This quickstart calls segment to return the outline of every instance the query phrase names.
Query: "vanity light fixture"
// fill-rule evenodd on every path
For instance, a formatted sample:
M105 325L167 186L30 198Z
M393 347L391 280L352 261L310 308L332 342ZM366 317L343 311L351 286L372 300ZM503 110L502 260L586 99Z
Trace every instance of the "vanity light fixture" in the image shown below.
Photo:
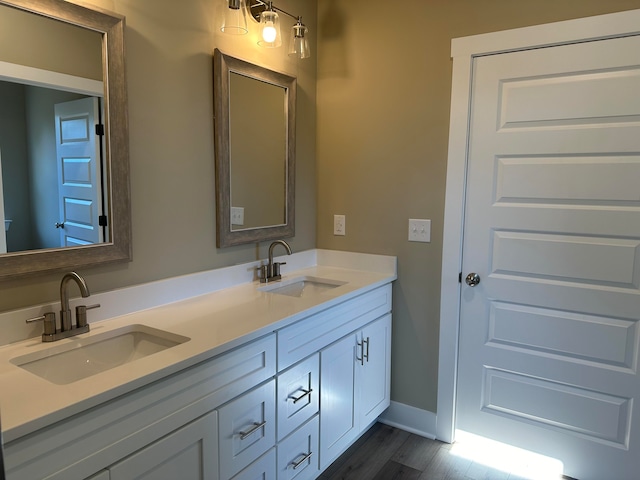
M310 48L308 40L308 29L302 22L302 16L295 16L288 12L275 6L272 1L252 0L223 0L227 7L225 13L221 30L226 33L235 34L244 34L248 32L246 17L247 15L260 24L260 39L258 43L261 47L274 48L282 46L282 39L280 31L280 13L293 18L296 22L292 27L288 51L288 55L302 59L310 57Z
M224 0L228 7L224 11L224 16L221 31L228 34L237 35L242 35L248 33L247 21L244 8L241 7L244 0Z
M273 48L280 47L282 43L282 39L280 31L280 21L279 16L275 9L272 2L267 2L267 9L260 13L260 28L261 38L258 42L258 45L269 48Z
M307 36L308 29L302 22L302 17L298 17L297 23L292 28L292 36L290 40L288 55L291 56L295 56L301 59L308 58L310 57L310 49Z

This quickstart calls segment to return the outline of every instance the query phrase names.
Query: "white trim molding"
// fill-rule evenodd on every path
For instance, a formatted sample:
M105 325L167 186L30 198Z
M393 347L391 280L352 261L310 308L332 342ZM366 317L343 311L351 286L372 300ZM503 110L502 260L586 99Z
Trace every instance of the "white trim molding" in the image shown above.
M436 425L436 438L446 442L453 442L455 438L455 414L460 300L461 288L458 275L462 272L462 251L468 139L471 91L474 58L485 55L611 38L621 36L640 35L640 9L622 12L461 38L452 40L453 75L445 206L441 292L437 420Z
M401 429L414 434L431 439L436 439L436 415L432 412L397 402L391 401L390 406L381 415L378 419L378 422Z
M104 83L101 81L50 71L32 67L0 61L0 80L40 87L67 91L91 96L104 97Z

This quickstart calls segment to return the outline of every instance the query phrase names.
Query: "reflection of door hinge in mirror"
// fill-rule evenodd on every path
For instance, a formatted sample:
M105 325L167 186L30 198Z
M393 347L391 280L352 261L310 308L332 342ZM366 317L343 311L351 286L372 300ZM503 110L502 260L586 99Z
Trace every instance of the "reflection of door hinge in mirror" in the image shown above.
M96 124L95 127L96 135L99 136L104 136L104 125L100 124Z
M98 220L99 222L99 226L105 227L108 226L108 219L106 215L100 215Z
M231 207L231 224L234 225L244 225L244 207Z

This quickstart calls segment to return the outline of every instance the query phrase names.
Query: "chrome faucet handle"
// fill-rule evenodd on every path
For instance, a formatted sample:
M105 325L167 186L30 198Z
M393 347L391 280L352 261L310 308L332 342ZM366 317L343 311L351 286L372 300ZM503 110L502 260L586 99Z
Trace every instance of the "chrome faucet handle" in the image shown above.
M56 317L55 312L47 312L43 314L43 315L26 320L26 323L32 323L40 321L44 322L43 338L46 335L52 335L56 333Z
M260 282L261 283L265 283L268 281L269 273L269 269L268 265L264 264L266 265L260 265L257 269L258 275Z
M272 277L275 279L280 279L281 277L280 267L283 265L286 265L286 262L275 262L273 263L272 272Z
M87 310L98 308L102 305L98 304L95 304L90 306L80 305L76 306L76 327L79 328L88 327L87 318Z

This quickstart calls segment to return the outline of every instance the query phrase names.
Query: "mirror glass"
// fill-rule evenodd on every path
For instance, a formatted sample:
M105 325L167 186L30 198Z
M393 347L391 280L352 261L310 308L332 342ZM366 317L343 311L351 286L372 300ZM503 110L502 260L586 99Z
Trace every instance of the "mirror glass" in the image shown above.
M0 227L0 278L23 274L127 260L131 258L128 160L128 140L123 45L124 18L60 0L49 0L35 3L28 0L0 0L0 152Z
M1 253L90 244L109 241L107 227L99 225L100 216L105 215L102 203L105 191L102 184L105 156L103 138L95 135L95 126L101 122L104 91L102 61L102 34L6 6L0 6L0 31L12 41L0 43L0 167L4 208L0 215L6 238L6 249L0 249Z
M217 242L220 247L294 236L295 121L296 78L264 68L223 54L217 49L214 55L214 98L215 106L217 213Z
M230 108L230 136L231 230L239 230L284 225L286 221L286 122L285 107L286 89L280 86L267 83L231 71L229 100Z

